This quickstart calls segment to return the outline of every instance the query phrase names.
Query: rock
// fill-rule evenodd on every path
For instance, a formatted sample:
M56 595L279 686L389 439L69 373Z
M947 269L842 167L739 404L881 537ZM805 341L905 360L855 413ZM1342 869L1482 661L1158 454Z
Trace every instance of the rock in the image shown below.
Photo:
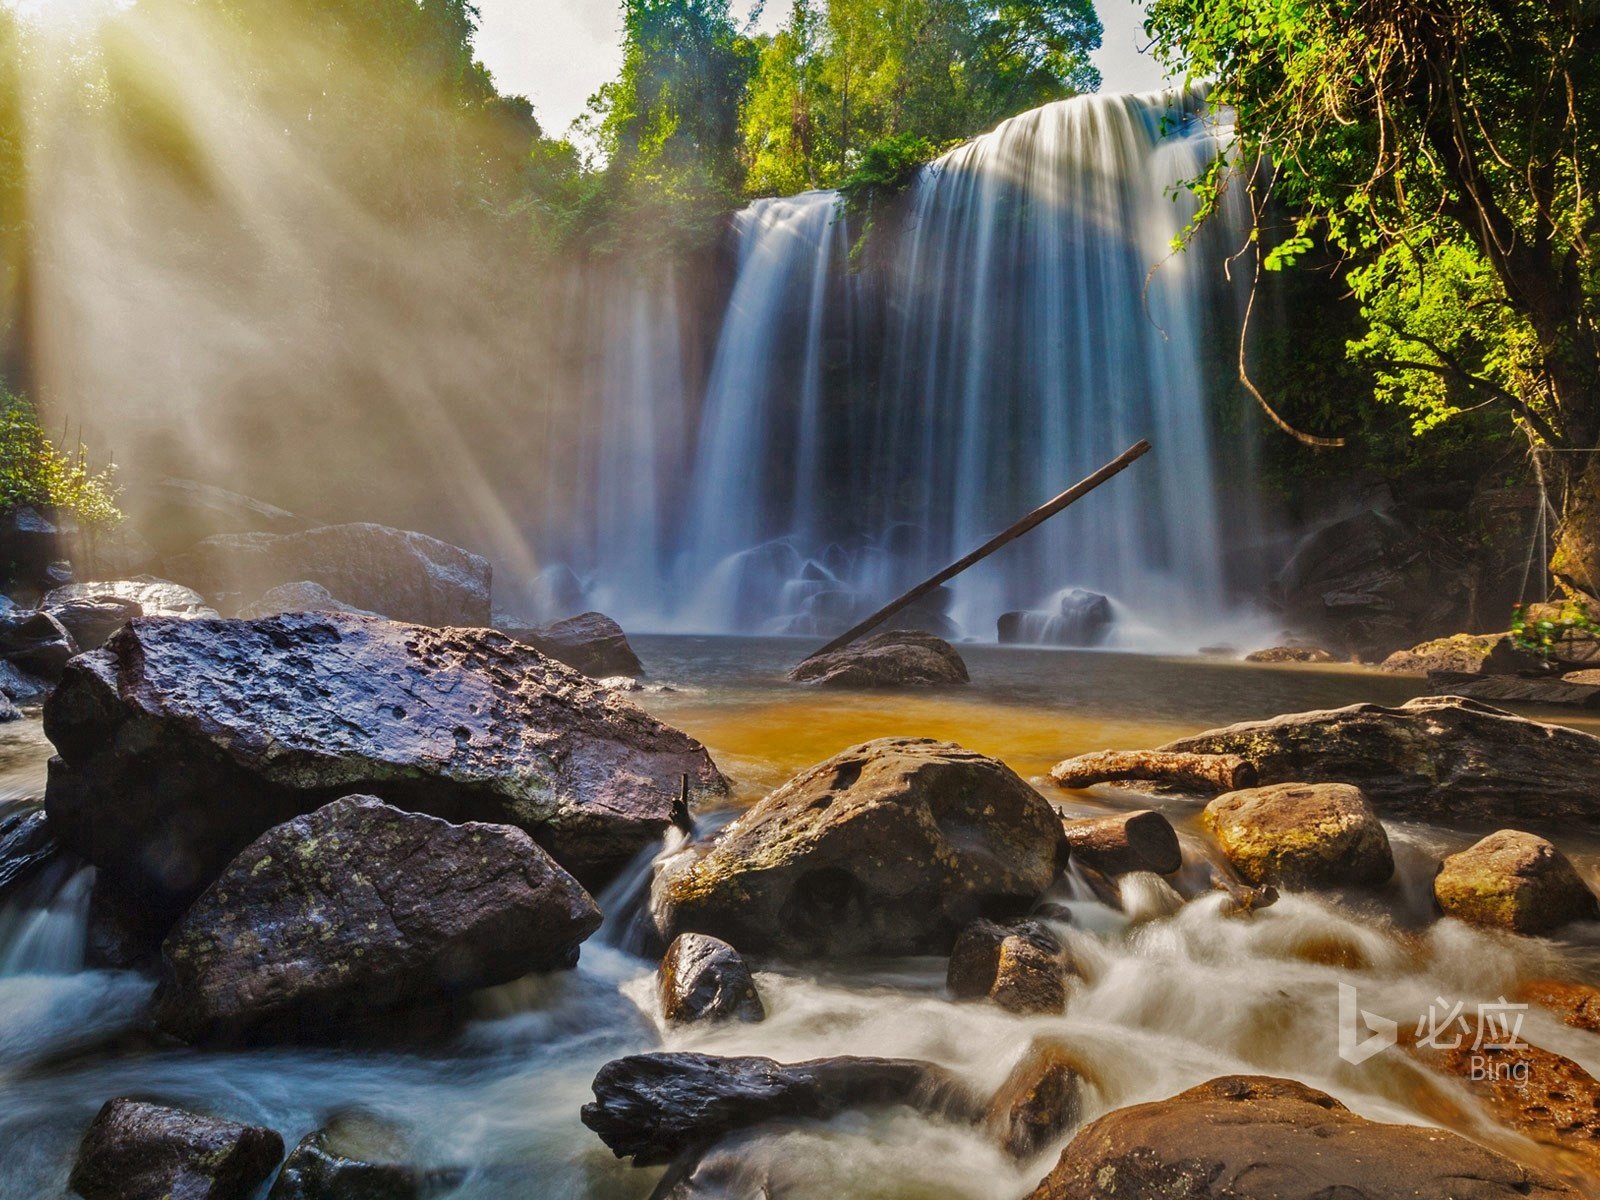
M1065 837L1074 860L1108 877L1145 870L1160 875L1172 874L1182 868L1182 850L1175 831L1168 819L1157 812L1145 810L1097 818L1067 819L1063 823Z
M1470 923L1530 935L1543 935L1576 921L1600 919L1600 904L1568 858L1547 840L1528 833L1503 829L1444 861L1434 881L1434 896L1444 914Z
M0 614L0 656L21 670L49 680L59 679L68 661L79 652L78 646L60 622L46 612L16 609Z
M0 724L13 722L22 719L23 714L9 696L0 693Z
M0 515L0 564L6 568L6 577L24 585L33 585L42 581L50 564L62 557L62 549L76 532L75 524L53 513L31 506L22 506Z
M1229 793L1210 802L1201 819L1240 876L1251 884L1309 888L1381 886L1394 875L1394 861L1387 834L1361 790L1345 784L1285 784Z
M161 944L171 923L171 914L148 906L116 885L105 872L98 872L90 894L87 919L85 957L86 965L93 969L132 970L151 975L159 974Z
M1463 823L1474 821L1569 822L1600 825L1600 738L1556 726L1536 723L1468 699L1426 696L1395 709L1369 704L1245 723L1180 740L1162 749L1179 752L1240 755L1256 767L1260 784L1336 782L1358 786L1382 815Z
M12 663L0 659L0 692L10 701L21 704L37 701L50 693L52 686L46 681L24 671ZM0 721L15 720L20 714L14 709L0 704Z
M453 1170L423 1170L415 1167L386 1163L373 1163L346 1156L335 1149L328 1130L320 1130L306 1136L289 1155L266 1200L425 1200L459 1188L467 1173Z
M1056 611L1006 613L999 618L997 633L1001 645L1037 645L1073 648L1086 648L1102 645L1108 640L1115 622L1113 604L1105 595L1080 588L1072 588L1062 591Z
M262 532L277 534L293 533L312 527L314 523L276 506L221 488L178 477L165 477L129 486L119 498L119 505L142 534L163 555L175 554L206 538L218 535Z
M1245 662L1255 664L1324 664L1338 662L1339 658L1331 652L1317 647L1305 646L1280 646L1252 652L1246 656Z
M1039 921L1024 920L1004 924L982 919L970 923L956 939L947 968L947 987L955 998L965 1000L989 998L1005 1010L1020 1014L1048 1014L1065 1012L1067 1001L1067 969L1062 960L1063 948L1053 933Z
M290 612L334 611L366 616L377 616L381 614L356 608L339 601L323 586L306 580L272 587L256 600L243 607L238 614L241 619L254 619Z
M1508 1013L1504 1024L1463 1017L1465 1025L1430 1043L1416 1042L1408 1048L1423 1063L1456 1079L1500 1122L1533 1141L1564 1151L1586 1166L1591 1179L1600 1180L1600 1081L1569 1059L1514 1038L1508 1037L1519 1016Z
M44 597L42 604L45 609L55 609L80 601L124 601L138 604L143 615L149 617L215 618L219 615L197 591L154 576L145 575L129 579L74 584L53 590Z
M452 825L436 818L401 812L372 797L347 797L267 832L238 856L174 927L162 948L162 976L152 1011L160 1028L189 1042L277 1039L319 1041L348 1030L379 1028L396 1014L542 971L573 967L581 944L601 923L601 914L583 889L522 831L490 824Z
M838 1057L785 1065L767 1058L722 1058L696 1053L658 1053L630 1056L604 1065L593 1082L595 1101L583 1106L580 1119L620 1158L632 1157L635 1167L666 1163L686 1153L704 1149L727 1134L776 1120L825 1120L852 1109L903 1105L925 1113L943 1115L971 1109L971 1101L945 1072L929 1064L910 1060Z
M1064 1044L1044 1041L1031 1048L994 1096L983 1123L1007 1153L1020 1160L1030 1159L1060 1139L1081 1120L1083 1080L1074 1052Z
M707 1021L734 1020L757 1023L765 1018L765 1011L750 970L734 948L721 940L701 934L685 933L673 940L660 964L657 976L657 989L664 1019L669 1025Z
M715 935L749 952L804 957L859 954L948 953L959 930L975 917L1024 914L1057 876L1060 820L1046 801L1003 764L948 743L914 739L886 739L855 747L800 774L732 822L700 857L687 859L660 880L654 900L656 925L665 938L687 930Z
M1420 644L1408 650L1396 651L1379 665L1384 672L1424 675L1439 672L1476 676L1514 674L1520 671L1542 669L1539 657L1517 648L1507 634L1470 635L1457 634Z
M1517 1002L1539 1006L1556 1013L1568 1026L1600 1033L1600 987L1567 981L1539 980L1524 984L1513 996Z
M892 631L873 636L831 654L810 659L793 669L787 677L794 682L850 688L938 687L966 685L971 680L960 656L950 644L929 634L907 631Z
M1600 708L1600 686L1585 686L1563 678L1533 678L1504 675L1481 677L1448 673L1434 673L1429 676L1429 688L1438 695L1458 696L1495 704L1516 703L1551 706L1565 706L1590 709Z
M1592 669L1575 671L1562 676L1563 682L1592 687L1600 687L1600 670Z
M701 745L578 674L491 631L444 631L343 614L286 614L253 622L139 619L104 648L75 660L45 711L45 729L61 755L52 765L46 804L62 842L113 877L141 903L175 917L245 846L270 828L346 794L369 793L405 809L452 820L510 824L527 831L586 886L599 887L667 830L688 775L692 797L723 793L727 786Z
M1210 880L1213 891L1223 892L1226 897L1222 907L1222 915L1226 917L1249 916L1259 909L1269 908L1277 903L1280 898L1279 892L1272 885L1252 886L1241 884L1213 870Z
M491 572L488 560L429 536L373 524L345 524L288 534L246 533L209 537L168 562L167 571L176 579L208 595L259 595L278 585L302 581L320 584L346 603L400 620L442 627L481 627L489 625Z
M0 819L0 903L44 866L58 858L62 850L54 836L42 811L35 810L23 812L12 811Z
M508 635L596 679L614 676L633 678L643 674L643 668L620 625L602 614L591 612L538 628L504 630Z
M248 1200L266 1181L283 1157L284 1143L276 1132L128 1099L113 1099L105 1104L84 1136L69 1182L70 1189L85 1200Z
M1156 1196L1198 1200L1453 1200L1576 1199L1577 1193L1565 1185L1454 1134L1420 1126L1379 1124L1356 1116L1330 1096L1291 1080L1237 1076L1215 1079L1172 1098L1116 1110L1088 1125L1068 1145L1055 1168L1028 1200L1148 1200Z
M99 649L121 628L134 618L144 615L142 605L135 601L117 597L103 597L75 599L56 606L46 605L44 610L66 630L81 651Z

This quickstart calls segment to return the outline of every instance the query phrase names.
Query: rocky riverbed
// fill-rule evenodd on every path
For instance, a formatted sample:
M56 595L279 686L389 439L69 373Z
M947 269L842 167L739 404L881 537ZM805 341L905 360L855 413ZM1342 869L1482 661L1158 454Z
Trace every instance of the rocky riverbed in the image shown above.
M951 692L861 693L784 684L794 642L634 638L648 683L602 704L638 706L714 762L694 794L697 848L661 808L652 841L621 871L580 856L597 916L590 916L541 807L508 824L450 825L508 801L490 788L471 812L451 786L484 764L448 739L426 750L428 788L392 784L422 767L340 767L332 777L378 794L324 808L314 742L337 731L343 754L384 762L361 738L393 717L377 708L284 724L270 753L220 726L212 774L288 818L214 873L162 967L97 969L94 877L67 859L38 869L0 903L0 1194L59 1196L77 1162L90 1200L135 1177L115 1150L134 1136L157 1175L196 1144L233 1172L219 1198L270 1186L275 1198L398 1195L495 1199L841 1195L906 1200L1148 1194L1192 1169L1170 1131L1244 1117L1236 1140L1195 1142L1225 1166L1277 1157L1279 1196L1316 1195L1274 1127L1387 1167L1320 1181L1374 1196L1404 1171L1419 1195L1450 1195L1449 1170L1468 1163L1485 1195L1580 1195L1597 1171L1582 1133L1600 1064L1589 986L1600 984L1600 924L1585 917L1527 937L1472 916L1441 921L1433 874L1448 856L1470 895L1480 874L1543 870L1523 845L1471 850L1503 822L1338 793L1290 797L1299 825L1328 829L1321 841L1254 854L1273 796L1229 801L1123 784L1067 791L1048 780L1052 765L1088 750L1147 749L1232 723L1365 701L1400 707L1424 689L1420 681L1350 673L962 647L973 683ZM1420 1038L1419 1024L1473 1019L1527 995L1541 1001L1520 1014L1532 1083L1570 1096L1561 1121L1538 1121L1515 1086L1481 1089ZM0 760L17 818L43 793L46 745L34 720L0 730ZM122 693L116 728L161 730L166 754L191 745L184 707L149 703L160 655ZM1583 889L1597 884L1600 838L1581 821L1540 828ZM309 978L323 982L262 1007L276 955L363 965ZM403 1030L379 1001L424 991L450 1002ZM524 874L428 874L430 862L500 860L515 844ZM572 676L568 741L618 728L584 716L588 684ZM528 697L489 682L478 714L486 730ZM124 878L149 880L126 845L86 848ZM664 939L700 926L727 939L675 945L670 978L656 976ZM335 912L338 950L307 945L305 915ZM1397 1043L1363 1058L1345 1050L1387 1021ZM366 921L396 923L374 963L359 941ZM1138 1145L1167 1145L1178 1160L1128 1170ZM73 742L78 773L122 764ZM498 915L543 936L525 944L493 933ZM426 795L450 797L451 812L406 814ZM159 772L146 764L141 804L159 802ZM310 871L276 862L315 846ZM576 795L590 776L567 772L557 790ZM728 820L760 801L757 811L711 843ZM159 1106L106 1111L116 1096ZM336 887L345 876L370 878L370 891Z

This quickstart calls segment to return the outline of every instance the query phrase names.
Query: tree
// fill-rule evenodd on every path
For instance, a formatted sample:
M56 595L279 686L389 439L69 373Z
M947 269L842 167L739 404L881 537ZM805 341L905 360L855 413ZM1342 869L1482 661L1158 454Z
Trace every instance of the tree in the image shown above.
M1600 597L1600 283L1595 242L1600 226L1594 195L1600 180L1600 5L1590 0L1317 0L1153 0L1147 28L1170 61L1185 63L1192 78L1214 80L1212 100L1235 113L1239 160L1257 165L1247 172L1299 216L1294 234L1265 257L1268 268L1286 267L1321 239L1345 257L1367 328L1351 350L1375 372L1380 393L1413 406L1423 427L1482 404L1506 406L1534 444L1536 463L1559 494L1563 515L1550 568L1572 595ZM1208 211L1214 212L1230 177L1220 169L1198 185Z

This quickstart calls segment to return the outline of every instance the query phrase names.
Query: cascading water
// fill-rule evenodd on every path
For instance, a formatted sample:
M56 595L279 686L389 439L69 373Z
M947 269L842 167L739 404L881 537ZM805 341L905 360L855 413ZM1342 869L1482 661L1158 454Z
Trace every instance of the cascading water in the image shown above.
M926 168L859 273L851 270L850 230L835 192L759 201L736 217L737 269L703 388L683 379L676 320L657 285L635 298L626 319L613 321L599 391L599 507L578 568L593 580L588 597L647 628L814 634L837 630L1146 436L1158 454L1088 502L961 579L942 600L956 621L940 630L991 639L1003 613L1051 608L1064 588L1109 595L1118 617L1104 644L1194 647L1237 614L1228 576L1224 499L1245 475L1226 462L1245 454L1213 437L1221 375L1211 354L1235 318L1234 293L1221 268L1230 230L1214 229L1181 254L1171 249L1196 207L1182 186L1227 150L1229 129L1196 92L1076 98L1020 116ZM685 456L674 464L655 427L672 421ZM1043 618L1012 628L1052 628Z

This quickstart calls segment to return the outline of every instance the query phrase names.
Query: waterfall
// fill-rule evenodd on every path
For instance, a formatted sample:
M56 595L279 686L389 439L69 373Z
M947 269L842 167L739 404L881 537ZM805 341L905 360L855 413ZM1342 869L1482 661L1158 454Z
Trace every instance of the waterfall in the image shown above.
M1216 433L1219 400L1234 393L1228 363L1238 300L1221 268L1243 240L1215 227L1182 254L1171 249L1196 209L1184 186L1227 150L1230 129L1194 92L1084 96L1025 113L925 168L857 272L838 195L826 191L756 202L733 220L734 275L703 382L691 380L678 344L680 317L657 284L603 307L608 339L595 413L597 504L581 555L591 597L641 628L812 634L834 632L1147 436L1157 453L1083 504L960 579L916 616L925 627L992 640L998 630L1074 629L1061 597L1091 596L1117 619L1096 644L1193 649L1234 617L1227 550L1244 539L1218 497L1249 494L1249 471Z

